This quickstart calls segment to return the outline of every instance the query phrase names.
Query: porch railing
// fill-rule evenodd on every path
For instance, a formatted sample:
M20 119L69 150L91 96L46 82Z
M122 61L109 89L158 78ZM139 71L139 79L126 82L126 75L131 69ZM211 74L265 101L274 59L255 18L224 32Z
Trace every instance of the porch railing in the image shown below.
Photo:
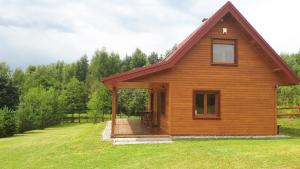
M277 109L277 117L300 117L300 105L296 105L298 106L278 106Z
M140 114L139 112L141 121L145 126L149 127L152 127L153 116L153 112L151 111L144 111L146 112L140 112Z

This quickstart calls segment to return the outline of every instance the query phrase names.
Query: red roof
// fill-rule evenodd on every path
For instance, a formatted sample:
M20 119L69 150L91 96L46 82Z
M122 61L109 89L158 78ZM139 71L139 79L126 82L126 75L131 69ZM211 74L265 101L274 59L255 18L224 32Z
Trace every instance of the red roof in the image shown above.
M300 82L299 78L297 76L285 63L281 58L253 27L242 15L234 6L229 0L225 5L221 7L218 11L207 20L198 28L183 41L177 47L168 57L161 62L156 64L150 65L125 72L112 75L101 80L107 85L111 86L119 82L128 80L147 75L164 70L168 69L174 66L203 36L217 24L219 20L223 18L226 14L230 13L240 24L245 30L256 42L266 53L275 64L280 68L290 81L289 84L296 84Z

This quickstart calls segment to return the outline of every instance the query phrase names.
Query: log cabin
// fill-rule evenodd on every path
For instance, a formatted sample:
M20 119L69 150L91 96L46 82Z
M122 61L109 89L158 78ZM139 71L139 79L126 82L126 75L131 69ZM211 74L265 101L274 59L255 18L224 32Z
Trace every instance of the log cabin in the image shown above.
M277 135L276 106L276 87L283 85L294 85L299 83L299 79L272 48L234 6L231 2L228 2L209 18L202 20L202 25L193 32L182 42L163 60L159 63L106 77L101 81L112 91L112 124L111 137L124 137L148 135L167 135L171 136L186 135L238 135L242 136L265 135ZM123 88L143 88L148 90L148 110L141 113L141 120L116 119L117 107L117 90Z

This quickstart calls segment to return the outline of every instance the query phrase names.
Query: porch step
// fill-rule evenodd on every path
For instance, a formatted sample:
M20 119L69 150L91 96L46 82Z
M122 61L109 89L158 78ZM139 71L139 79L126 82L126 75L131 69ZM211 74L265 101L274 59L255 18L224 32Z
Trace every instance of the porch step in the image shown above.
M172 137L150 137L146 138L114 138L113 140L113 144L117 145L126 144L149 144L166 143L171 143L173 142L171 138Z

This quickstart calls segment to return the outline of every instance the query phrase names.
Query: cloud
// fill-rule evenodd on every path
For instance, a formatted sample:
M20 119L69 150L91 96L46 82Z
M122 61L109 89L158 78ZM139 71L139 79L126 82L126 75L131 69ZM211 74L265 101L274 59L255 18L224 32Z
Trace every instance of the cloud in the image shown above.
M122 57L133 52L138 47L147 53L154 51L161 53L170 48L176 43L181 41L201 24L202 18L210 16L226 2L217 0L209 1L204 1L190 0L184 1L174 0L176 1L167 0L163 1L155 0L136 1L132 0L125 1L119 0L106 1L90 0L86 1L56 0L51 1L43 0L14 0L10 1L0 0L0 62L4 61L13 67L25 67L30 64L45 64L59 60L70 62L74 61L84 54L91 56L96 49L104 46L108 49L120 53ZM300 31L295 12L298 5L296 1L271 1L254 1L239 1L233 2L237 7L263 36L275 48L277 52L295 52L299 50L299 38L294 37Z

